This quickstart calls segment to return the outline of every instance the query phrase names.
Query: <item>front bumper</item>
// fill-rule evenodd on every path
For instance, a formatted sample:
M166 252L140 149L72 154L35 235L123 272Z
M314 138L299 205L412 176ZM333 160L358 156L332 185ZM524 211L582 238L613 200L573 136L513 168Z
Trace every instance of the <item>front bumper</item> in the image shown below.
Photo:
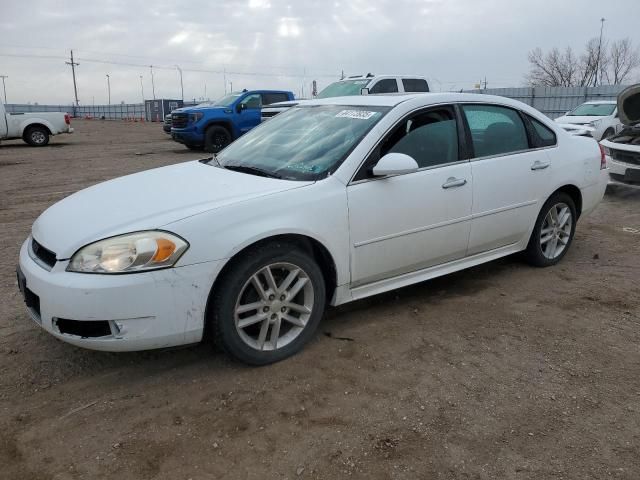
M113 275L73 273L65 271L69 261L58 261L49 272L38 264L29 256L30 237L23 245L20 252L18 276L24 275L24 285L31 296L28 311L33 320L45 330L57 338L77 346L91 349L109 351L132 351L167 347L195 343L201 340L204 328L206 302L213 282L221 267L222 262L217 261L141 273ZM77 325L86 322L99 322L103 325L108 325L106 335L86 337L80 334L66 333L61 325L67 325L69 320Z
M610 174L610 178L609 183L615 185L621 185L636 188L640 188L640 165L625 163L615 159L608 155L606 158Z
M172 128L171 132L171 136L174 141L187 145L194 146L203 146L204 142L203 135L197 132L193 131L185 131L177 130Z
M570 134L578 136L584 136L593 137L595 132L595 128L587 125L560 123L559 125Z

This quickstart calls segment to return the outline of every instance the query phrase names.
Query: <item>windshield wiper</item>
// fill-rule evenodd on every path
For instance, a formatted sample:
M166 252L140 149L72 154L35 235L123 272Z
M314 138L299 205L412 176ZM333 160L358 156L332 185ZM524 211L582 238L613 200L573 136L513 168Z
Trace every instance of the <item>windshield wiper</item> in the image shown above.
M271 178L281 179L283 177L276 173L267 171L256 167L244 165L225 165L221 167L234 171L256 175Z

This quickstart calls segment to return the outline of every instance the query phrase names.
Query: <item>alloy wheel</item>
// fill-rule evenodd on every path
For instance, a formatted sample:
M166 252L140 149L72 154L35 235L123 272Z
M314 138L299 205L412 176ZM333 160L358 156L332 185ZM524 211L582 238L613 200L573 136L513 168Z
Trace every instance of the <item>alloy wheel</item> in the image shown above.
M570 240L573 227L573 218L571 210L567 204L563 203L557 203L551 207L544 219L540 232L540 245L543 255L549 259L554 259L560 256L566 248Z
M290 263L275 263L266 266L257 271L245 282L236 301L234 312L234 318L236 329L243 342L252 348L261 351L276 350L289 344L301 334L310 318L314 305L314 288L308 274L300 267Z

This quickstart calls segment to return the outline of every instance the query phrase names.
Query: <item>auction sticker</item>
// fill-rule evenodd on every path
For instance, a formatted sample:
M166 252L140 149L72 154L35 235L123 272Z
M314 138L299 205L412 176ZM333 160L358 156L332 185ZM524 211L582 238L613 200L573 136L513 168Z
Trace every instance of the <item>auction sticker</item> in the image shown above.
M378 112L359 110L342 110L335 115L336 118L350 118L357 119L366 120L372 117L378 113Z

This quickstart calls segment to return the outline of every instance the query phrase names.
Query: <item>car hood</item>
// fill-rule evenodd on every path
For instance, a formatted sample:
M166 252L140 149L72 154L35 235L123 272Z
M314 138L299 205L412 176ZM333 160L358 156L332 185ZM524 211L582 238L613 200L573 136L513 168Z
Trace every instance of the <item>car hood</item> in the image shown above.
M606 116L571 116L565 115L554 119L557 123L585 125L596 120L598 120L608 117Z
M314 183L273 179L222 169L195 161L155 169L119 178L92 186L63 199L46 210L33 224L32 235L37 241L56 254L58 259L67 259L81 247L97 240L124 233L149 229L157 229L183 218L251 199L291 189L303 187Z
M630 126L640 123L640 83L626 88L617 96L617 103L620 120L624 124Z
M213 106L205 107L199 106L201 107L193 106L191 107L185 107L178 109L172 111L172 115L174 113L184 113L201 112L205 110L209 111L212 110L219 110L221 111L225 109L225 107Z

